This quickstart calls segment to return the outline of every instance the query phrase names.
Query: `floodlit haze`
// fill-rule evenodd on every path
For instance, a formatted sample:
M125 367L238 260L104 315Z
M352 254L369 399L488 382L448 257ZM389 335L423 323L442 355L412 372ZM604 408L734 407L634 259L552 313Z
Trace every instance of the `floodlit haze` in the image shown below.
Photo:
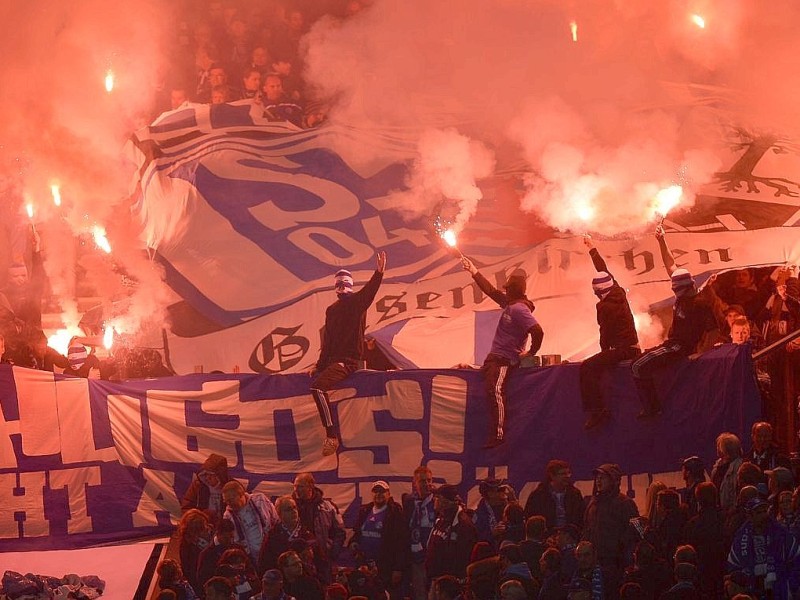
M44 253L53 291L63 297L74 296L75 235L90 234L96 225L108 229L113 251L106 260L94 260L88 267L89 282L107 299L121 296L120 267L136 274L139 279L158 282L149 263L141 258L141 245L129 242L137 237L137 228L129 219L126 203L133 175L132 166L123 160L121 149L133 130L143 124L151 112L158 72L165 66L165 26L171 22L165 11L169 3L144 0L109 3L98 0L69 1L36 0L0 3L0 81L0 110L3 116L0 128L0 195L4 234L14 243L12 253L19 251L20 226L21 202L31 203L44 239ZM77 318L73 307L63 307L67 321ZM150 297L160 294L155 287L143 295Z
M348 19L326 17L316 22L302 42L306 81L317 96L331 101L333 122L406 134L419 148L405 192L398 192L397 203L412 214L431 215L446 203L457 208L449 214L456 232L467 227L492 176L514 174L521 186L513 207L559 230L610 235L643 230L659 218L653 203L658 192L679 184L683 189L679 209L692 203L695 191L720 168L722 131L729 124L791 136L797 133L800 49L797 39L800 4L793 0L758 2L739 0L514 0L402 1L376 0ZM16 248L27 202L33 206L35 223L45 223L47 267L56 293L73 295L73 236L105 226L112 252L95 258L88 275L106 300L120 294L120 272L127 271L139 279L148 301L157 304L159 275L142 255L136 226L126 207L133 171L120 152L126 138L151 115L156 86L175 61L168 39L175 37L175 4L166 1L30 0L0 3L0 111L0 210L5 234ZM242 1L243 15L261 4Z
M421 153L410 181L412 198L431 197L430 172L442 164L441 154L451 155L450 173L459 168L458 180L475 182L486 176L467 155L456 165L450 150L455 131L490 149L515 144L525 160L523 211L534 213L557 229L612 234L640 228L657 217L652 208L654 194L674 184L685 187L682 206L692 203L694 189L708 181L721 164L718 158L725 119L740 125L789 133L798 131L798 114L794 106L800 56L796 34L800 5L789 0L766 4L738 0L626 1L619 0L568 2L517 0L453 2L378 2L345 23L331 19L317 23L307 38L307 77L322 91L340 100L333 119L352 124L368 119L373 125L418 127ZM431 127L451 131L439 137L439 149L431 148Z

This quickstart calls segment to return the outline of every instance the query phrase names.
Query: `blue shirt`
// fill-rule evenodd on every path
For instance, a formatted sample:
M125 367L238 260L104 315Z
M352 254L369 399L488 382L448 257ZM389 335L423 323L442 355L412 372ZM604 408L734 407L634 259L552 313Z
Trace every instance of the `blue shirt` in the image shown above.
M384 506L383 509L376 513L374 508L361 526L361 538L359 546L364 555L367 560L376 560L380 551L382 539L383 528L388 506Z
M525 344L527 340L529 330L538 323L525 302L513 302L504 308L497 326L490 353L503 357L516 365L519 361L519 356L525 349Z

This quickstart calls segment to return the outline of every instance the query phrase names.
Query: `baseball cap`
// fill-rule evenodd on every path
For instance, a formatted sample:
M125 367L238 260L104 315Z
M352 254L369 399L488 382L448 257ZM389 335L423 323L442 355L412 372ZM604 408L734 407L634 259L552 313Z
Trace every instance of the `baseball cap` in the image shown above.
M388 483L382 480L375 481L371 489L373 492L378 488L382 489L385 491L390 491L390 488Z

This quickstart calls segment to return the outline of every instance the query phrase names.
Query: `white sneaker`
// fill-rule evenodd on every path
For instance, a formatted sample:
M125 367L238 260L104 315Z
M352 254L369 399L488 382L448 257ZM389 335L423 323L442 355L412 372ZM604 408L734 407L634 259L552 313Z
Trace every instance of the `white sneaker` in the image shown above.
M336 453L340 443L337 437L327 437L323 443L322 452L322 456L329 456Z

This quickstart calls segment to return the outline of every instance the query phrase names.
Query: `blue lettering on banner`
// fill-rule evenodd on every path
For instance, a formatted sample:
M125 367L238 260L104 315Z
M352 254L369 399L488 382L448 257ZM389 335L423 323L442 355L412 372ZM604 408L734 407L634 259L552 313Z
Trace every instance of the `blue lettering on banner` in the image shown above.
M119 383L79 380L0 365L0 501L0 551L76 547L169 532L180 517L179 502L197 468L211 451L227 457L231 475L271 495L289 492L296 472L312 471L321 487L344 509L346 522L353 524L359 503L370 500L369 484L377 478L388 480L395 496L411 489L412 470L422 463L431 466L435 480L458 484L464 497L474 498L476 479L490 475L505 476L524 498L542 475L546 462L555 456L570 462L577 480L590 481L592 468L603 462L618 462L628 476L628 485L642 495L651 474L675 472L682 458L694 454L713 461L715 432L730 431L743 436L757 417L758 396L748 349L727 344L679 367L659 380L659 389L666 390L664 418L644 425L635 420L639 405L628 368L618 367L610 383L614 419L605 430L583 432L577 364L514 371L508 386L506 445L489 452L480 449L486 435L487 409L481 373L473 370L363 371L352 375L330 397L342 431L342 445L337 456L321 457L320 448L324 433L310 395L308 375L199 375ZM54 403L46 414L41 403Z

